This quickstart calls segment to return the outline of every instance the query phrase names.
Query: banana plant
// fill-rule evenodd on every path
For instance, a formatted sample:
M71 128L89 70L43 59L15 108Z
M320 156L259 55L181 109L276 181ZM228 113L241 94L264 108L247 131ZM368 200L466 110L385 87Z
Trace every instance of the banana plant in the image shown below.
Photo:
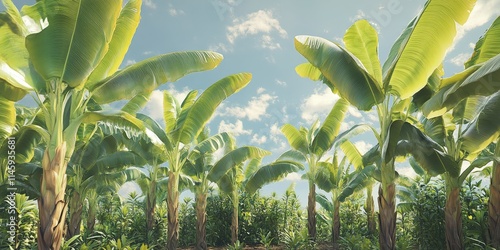
M162 128L157 122L146 116L141 114L136 115L155 136L164 149L164 153L166 157L168 165L168 183L167 190L168 222L167 249L176 249L178 244L179 236L179 213L179 181L182 171L186 164L188 157L196 145L198 136L203 130L215 111L219 104L231 95L237 92L243 88L250 82L252 75L249 73L240 73L225 77L210 86L197 98L198 91L191 91L181 104L167 91L164 91L163 108L165 126Z
M457 31L457 24L462 25L466 22L476 0L455 1L451 0L428 0L422 10L410 23L393 45L386 61L381 68L378 56L378 38L376 30L365 20L356 21L347 31L344 37L344 46L335 43L319 37L307 36L295 36L295 49L309 61L296 67L297 74L316 80L322 80L325 84L360 110L370 110L374 107L378 114L380 126L380 132L375 135L381 150L388 141L389 130L393 121L393 116L403 114L403 119L407 119L406 113L412 97L427 86L428 80L441 63L445 56L447 48L451 46ZM393 158L384 158L381 162L381 185L379 191L379 221L380 225L379 243L381 249L395 249L395 228L396 224L395 203L395 183L396 175Z
M80 227L82 219L83 204L85 200L89 198L87 195L93 189L96 194L111 193L116 193L124 182L132 181L138 178L141 174L140 170L132 166L137 166L142 165L144 160L139 156L118 143L116 139L110 134L105 132L102 125L97 127L89 126L82 126L80 135L84 136L78 140L78 144L72 157L68 164L68 168L69 206L69 219L68 232L65 238L69 239L76 235L80 234Z
M220 159L214 159L213 153L218 150L223 150L233 143L234 139L227 133L222 133L209 137L209 132L207 128L200 135L198 139L200 141L188 157L188 161L183 169L184 173L192 178L195 184L191 188L195 195L196 225L196 249L207 249L206 234L206 215L207 197L211 181L215 181L225 174L225 173L248 159L255 158L261 158L270 153L257 147L246 146L227 153L227 157L224 156Z
M287 174L303 170L302 162L305 160L300 153L292 150L284 153L274 161L268 164L261 164L263 157L269 155L270 152L251 146L245 146L236 148L234 142L230 141L226 146L227 153L212 166L209 166L210 170L206 177L210 181L216 183L220 191L230 196L233 209L231 227L231 243L235 245L238 241L238 230L239 202L240 192L245 192L253 194L266 184L284 178Z
M347 164L347 159L345 156L339 164L337 154L335 154L331 162L319 162L320 167L318 172L315 177L315 181L319 188L331 194L331 202L324 194L317 194L316 197L320 205L325 209L330 212L329 216L331 219L332 239L333 249L339 249L340 229L340 204L347 198L355 192L362 190L372 183L370 181L372 173L375 169L373 165L365 167L358 165ZM356 147L349 141L343 143L352 144L347 147ZM351 166L354 166L354 171L350 171ZM361 155L358 153L358 159L361 159Z
M132 97L142 92L150 92L161 84L175 81L188 73L212 69L220 63L222 56L218 53L203 51L179 52L160 55L118 70L124 58L140 19L141 0L133 0L124 5L121 0L101 1L97 2L86 0L71 1L41 0L30 6L25 6L19 11L10 0L3 1L6 11L1 14L0 33L2 48L0 52L0 82L3 94L8 93L10 100L19 99L29 92L34 93L37 102L44 115L46 130L42 137L47 146L42 160L43 176L41 183L41 195L38 200L40 214L40 226L38 232L38 249L60 249L63 239L64 224L67 209L65 195L67 181L66 168L74 150L77 130L81 123L94 123L103 119L131 129L141 130L145 129L138 120L124 112L90 111L86 108L92 100L102 104ZM13 107L11 102L2 103L2 107ZM2 122L2 128L8 128L10 121ZM14 112L10 111L6 115L11 116Z
M299 129L290 124L285 124L281 129L291 147L298 152L307 163L308 169L307 176L315 176L319 170L318 162L322 157L332 146L336 138L339 133L341 124L347 111L349 104L345 99L339 99L325 119L323 124L320 128L318 122L315 122L310 129L303 127ZM308 204L307 208L308 214L308 220L307 224L308 228L308 234L309 238L314 239L316 238L316 199L316 185L313 178L308 178L309 187Z
M449 78L443 79L437 92L422 106L422 110L428 119L427 134L439 137L434 139L439 140L457 164L450 169L446 169L445 180L446 180L448 200L447 205L447 235L448 246L454 249L458 249L453 239L461 239L460 212L460 203L458 197L458 191L462 183L473 167L482 166L495 157L483 155L478 156L489 144L496 141L500 134L500 122L493 118L497 114L500 95L498 91L500 87L497 83L500 75L500 48L498 34L500 34L500 18L497 18L481 39L477 42L472 56L465 64L465 70ZM493 226L498 223L495 214L500 214L495 207L495 204L500 206L500 199L495 201L495 195L490 195L490 202L490 226L491 244L496 247L500 246L500 232ZM443 134L442 130L447 127L450 121L448 117L452 117L451 121L457 125L457 140L453 139L451 135ZM499 182L496 178L493 170L490 187L494 194ZM460 174L461 165L464 160L473 161L470 167Z

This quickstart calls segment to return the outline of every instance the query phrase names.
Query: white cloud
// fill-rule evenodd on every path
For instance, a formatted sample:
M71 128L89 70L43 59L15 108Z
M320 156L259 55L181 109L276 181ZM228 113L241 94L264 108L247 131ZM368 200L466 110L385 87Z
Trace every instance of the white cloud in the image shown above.
M257 89L257 94L263 94L261 93L265 92L265 88L261 87Z
M154 90L151 95L150 99L146 105L143 110L146 114L152 118L157 121L162 121L163 119L163 95L162 91L158 90Z
M157 121L163 121L163 90L154 90L151 95L150 99L142 111L152 118ZM184 99L190 91L190 90L186 87L179 91L174 88L171 84L168 90L180 104Z
M175 9L172 4L169 4L168 11L170 15L170 16L174 16L183 15L184 13L184 11L182 10Z
M466 32L482 26L488 22L492 19L497 17L500 13L500 0L478 0L467 21L463 26L458 25L457 34L452 45L448 50L449 53L454 50L456 44L465 36Z
M308 124L312 123L321 117L325 117L329 113L336 101L341 98L337 95L333 94L329 88L324 88L324 90L320 92L317 91L313 94L304 100L301 106L301 112L302 110L301 116Z
M406 166L404 167L396 167L396 170L399 174L412 179L416 177L417 175L413 169L412 167Z
M155 3L153 1L155 0L144 0L144 5L152 9L156 9L157 7Z
M354 147L355 145L356 147L361 154L364 154L373 147L373 145L364 141L358 141L354 143Z
M136 62L137 61L133 60L130 59L125 62L125 67L128 66L129 66L136 63Z
M348 109L348 113L353 116L357 118L361 118L362 116L361 112L356 108L351 106L349 106Z
M302 180L301 175L302 174L296 173L290 173L282 180L291 181L300 181Z
M449 60L452 63L458 66L463 66L464 64L470 57L471 56L470 53L461 53L454 57Z
M260 121L263 116L266 116L267 109L271 103L273 103L277 96L273 96L269 94L261 94L260 96L254 97L248 102L247 106L243 107L237 107L239 106L225 108L225 112L220 114L222 116L233 116L239 118L246 118L251 121L255 120Z
M265 135L259 136L256 134L254 134L251 139L250 141L251 143L255 143L259 145L260 145L267 142L267 137Z
M231 52L234 50L231 47L226 45L227 44L222 43L218 43L218 44L209 46L209 50L219 52Z
M282 48L281 47L279 43L275 43L273 39L270 35L263 35L261 39L261 44L262 48L273 50L278 49Z
M241 120L237 120L234 124L230 123L227 123L223 120L222 120L219 125L218 131L219 133L223 132L227 132L232 134L233 136L246 135L252 134L250 133L253 131L249 130L245 130L243 127L243 123Z
M261 38L261 47L272 50L280 48L280 44L275 42L273 38L269 35L273 32L277 32L282 38L287 38L287 33L281 26L279 21L273 17L272 11L268 10L260 10L250 14L244 19L237 18L233 20L233 25L228 27L226 36L228 41L233 44L238 37L244 37L250 35L256 35L260 33L264 33Z
M275 83L278 85L283 86L287 86L287 83L284 81L278 80L280 79L275 79Z

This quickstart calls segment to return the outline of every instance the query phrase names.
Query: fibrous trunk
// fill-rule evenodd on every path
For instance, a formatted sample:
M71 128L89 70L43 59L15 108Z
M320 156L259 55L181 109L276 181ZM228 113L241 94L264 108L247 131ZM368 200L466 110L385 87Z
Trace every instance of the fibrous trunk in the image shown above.
M234 245L238 240L238 231L239 223L238 219L239 213L239 199L238 192L239 191L235 190L232 195L233 209L232 219L231 228L231 243Z
M64 199L67 181L66 170L67 164L65 160L66 150L66 143L64 142L56 148L52 159L49 155L49 148L45 152L42 160L43 174L41 184L41 196L38 200L39 215L40 219L38 231L38 249L42 250L55 249L60 249L64 236L64 227L67 209L66 203Z
M307 209L308 211L308 235L310 239L314 241L316 238L316 208L315 210L316 203L315 184L311 182L309 182L309 186L308 205Z
M83 205L82 203L80 194L78 192L74 191L71 198L69 207L70 215L70 216L67 239L71 239L74 236L80 234L80 228L82 219L81 214L82 216Z
M94 229L95 223L96 213L95 208L96 210L96 207L91 205L90 201L89 203L89 207L88 211L87 224L86 230L88 233L92 233Z
M461 206L459 197L460 191L459 187L453 187L448 195L447 200L445 207L445 231L447 244L447 248L451 250L457 250L464 249L463 242L461 210Z
M178 189L179 175L171 171L169 174L167 202L168 208L168 238L167 249L172 250L177 249L179 237L179 222L178 218L179 210L178 211L179 205L179 194Z
M207 249L206 234L206 211L207 199L207 195L203 193L201 193L196 195L196 220L197 218L196 227L196 249Z
M149 192L146 197L147 199L146 205L147 225L147 232L149 232L153 230L154 226L154 218L156 202L156 183L157 182L153 181L150 183Z
M490 187L489 208L488 212L489 218L489 229L490 243L493 248L500 249L500 163L496 161L493 166Z
M339 249L340 229L340 203L337 199L335 202L334 200L334 208L332 228L332 235L333 249Z
M395 187L394 183L388 185L384 193L382 185L379 189L379 195L378 199L379 209L379 225L380 229L379 242L381 250L395 250L395 233L396 223L395 200Z
M372 190L371 186L367 188L367 194L365 206L365 211L367 215L367 219L368 231L370 235L374 235L376 232L375 212L374 211L374 202L372 194Z

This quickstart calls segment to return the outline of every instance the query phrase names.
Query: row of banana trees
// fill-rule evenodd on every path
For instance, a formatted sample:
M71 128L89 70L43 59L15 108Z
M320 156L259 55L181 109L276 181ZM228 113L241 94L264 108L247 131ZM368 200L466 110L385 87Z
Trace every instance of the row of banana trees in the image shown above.
M5 11L0 21L0 63L0 143L5 155L10 136L16 138L16 162L20 180L18 186L37 199L39 212L38 249L61 249L69 207L68 237L79 234L83 202L95 200L96 196L115 191L126 181L137 180L146 196L147 230L152 230L157 200L166 200L168 208L167 249L177 249L179 237L179 193L188 187L195 193L197 222L197 248L206 249L205 233L207 192L211 182L230 196L233 202L232 241L236 243L238 234L238 190L254 192L267 183L308 167L304 177L309 183L308 210L308 232L311 239L316 238L316 185L332 194L332 241L337 248L340 223L338 214L340 203L356 190L366 186L368 223L371 232L375 230L375 215L371 191L375 180L379 181L379 241L381 249L395 249L397 158L408 155L431 175L444 175L447 191L446 214L446 236L448 249L463 249L459 193L460 186L471 171L493 160L490 205L490 235L492 247L500 246L500 232L496 228L500 223L500 172L497 159L500 149L492 155L482 151L498 139L500 123L494 116L498 111L500 22L498 18L477 44L463 71L449 78L443 78L442 62L457 32L457 24L464 25L476 1L429 0L419 15L412 20L393 46L383 66L378 59L378 39L376 30L365 20L356 21L346 32L343 46L318 37L296 36L295 49L309 61L296 67L298 75L323 82L341 97L321 125L317 122L309 129L286 124L281 128L292 149L266 165L261 160L271 152L252 146L237 147L233 138L227 133L211 135L206 126L219 104L228 97L244 88L251 81L251 73L241 73L222 78L199 95L197 91L191 91L181 103L165 90L163 103L164 125L139 112L147 102L152 91L167 82L175 82L186 74L214 69L223 59L222 55L208 51L176 52L153 57L119 70L139 22L142 0L129 0L125 6L120 0L94 2L43 0L18 10L10 0L4 0ZM358 124L339 135L340 126L350 105L365 111L375 109L379 117L380 129ZM364 155L360 154L348 138L371 130L378 144ZM35 111L14 106L29 93L39 105ZM126 99L125 105L118 111L103 109L103 105ZM332 158L324 159L331 148L344 151L345 157L339 161L336 152ZM2 171L2 184L10 185L6 174ZM2 166L8 166L8 156L2 155ZM91 230L96 219L89 218L87 228ZM225 152L220 159L213 158L220 149ZM167 189L166 197L161 197L159 190ZM463 162L471 165L462 171Z
M394 44L385 63L381 66L378 55L378 39L376 30L365 20L356 21L345 33L343 46L319 37L307 36L295 36L295 49L309 61L296 67L297 74L315 80L320 80L356 108L367 111L375 109L379 117L380 129L371 128L378 143L362 157L363 167L375 166L373 177L381 182L378 199L379 209L380 249L395 249L396 203L396 181L398 177L395 164L398 157L409 155L422 168L432 175L442 175L446 182L447 199L445 208L447 249L464 249L459 192L461 185L472 170L493 161L489 217L491 246L499 247L498 214L499 200L496 195L498 191L498 150L493 154L482 151L498 139L500 123L495 116L498 112L500 52L499 39L500 21L499 17L476 44L472 56L465 64L464 71L447 78L443 78L443 60L457 33L457 25L464 25L476 1L430 1L426 3L420 14L413 19ZM355 126L346 132L360 131L360 126ZM309 203L309 210L314 210L314 206ZM310 236L314 238L314 231L310 230ZM471 163L467 168L465 162ZM315 187L310 186L313 193ZM314 219L310 217L311 224Z
M40 223L37 237L39 249L60 249L65 234L66 216L69 210L68 238L79 234L83 203L86 199L91 203L87 228L91 231L95 222L95 196L115 191L126 181L137 180L147 197L147 229L153 228L158 188L167 190L166 200L168 205L168 249L177 249L179 237L179 193L185 187L191 187L196 195L198 227L197 248L206 249L204 220L209 181L218 184L221 190L232 194L234 207L233 224L233 241L237 241L238 227L238 190L243 186L252 193L266 183L302 169L302 165L292 162L293 154L286 154L274 162L262 165L260 160L271 152L252 146L237 147L229 134L224 133L211 136L205 127L218 105L228 97L244 88L251 81L251 73L240 73L226 77L213 84L200 95L193 90L181 104L168 92L164 93L164 125L160 125L151 118L139 113L147 102L152 91L167 82L174 82L186 74L213 69L223 60L222 55L208 51L189 51L159 55L119 70L139 22L142 1L132 0L125 5L119 0L95 2L91 1L40 1L19 11L11 1L5 0L0 27L2 46L0 53L2 65L0 76L1 96L0 142L5 154L11 138L16 140L17 187L37 199ZM25 97L30 92L39 106L35 110L16 108L15 103ZM119 111L106 110L101 106L119 100L129 100ZM3 191L12 183L5 169L2 173ZM226 147L226 154L220 159L213 159L212 154ZM2 155L2 166L14 165L6 155Z

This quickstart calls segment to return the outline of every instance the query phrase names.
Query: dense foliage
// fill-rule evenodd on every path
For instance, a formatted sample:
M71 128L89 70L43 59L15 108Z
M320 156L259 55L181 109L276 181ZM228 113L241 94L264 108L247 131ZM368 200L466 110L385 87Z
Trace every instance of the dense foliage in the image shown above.
M155 216L156 226L153 231L147 232L146 224L144 196L131 193L126 199L110 194L99 198L95 227L93 233L82 227L82 233L72 241L67 241L66 247L74 249L93 249L97 247L116 247L118 243L136 249L146 245L151 249L160 249L166 242L165 232L167 225L167 214L165 201L158 204ZM291 189L280 197L275 194L268 196L262 196L257 193L252 195L241 193L239 218L240 222L239 239L241 244L248 246L262 245L273 246L282 246L288 249L301 249L312 244L307 240L306 211L300 204L295 192ZM417 177L408 187L400 187L401 199L398 211L398 249L445 249L444 220L444 199L445 195L444 182L441 178L425 178ZM484 180L476 176L467 179L461 190L463 205L462 210L465 232L465 246L469 249L486 249L487 233L487 204L488 190L485 186ZM341 204L340 216L342 225L340 233L342 249L378 249L377 235L370 235L367 226L367 218L363 208L365 198L362 193L357 193ZM209 246L218 247L229 246L231 241L230 228L230 220L220 218L230 218L232 213L230 197L211 190L208 197L207 212L207 241ZM32 200L27 200L24 195L17 195L20 226L18 230L19 249L33 248L36 244L36 236L33 229L37 224L36 208ZM196 222L194 200L186 196L180 206L180 247L189 248L195 244L195 226ZM318 211L318 233L316 242L313 246L327 248L331 243L331 227L323 214L329 212L321 208ZM8 234L6 228L1 227L0 249L8 248ZM151 234L152 241L148 243L146 234ZM4 216L0 223L5 224L7 220ZM88 207L84 207L84 214L88 213Z

